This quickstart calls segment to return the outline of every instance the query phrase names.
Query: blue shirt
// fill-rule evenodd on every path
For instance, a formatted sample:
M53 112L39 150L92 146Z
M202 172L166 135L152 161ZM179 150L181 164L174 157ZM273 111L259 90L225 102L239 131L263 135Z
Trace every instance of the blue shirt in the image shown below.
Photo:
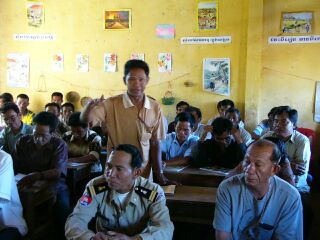
M297 190L289 184L276 176L270 177L269 182L269 190L261 200L256 200L246 184L244 174L240 174L232 177L222 182L218 188L213 226L217 230L231 233L234 240L241 239L288 239L292 240L296 239L303 240L303 222L301 198Z
M190 134L187 140L181 145L179 144L175 131L171 133L167 134L166 139L161 142L161 151L166 154L165 160L169 160L174 158L177 157L182 157L180 156L186 157L191 156L191 147L197 143L199 139L200 138L191 134Z

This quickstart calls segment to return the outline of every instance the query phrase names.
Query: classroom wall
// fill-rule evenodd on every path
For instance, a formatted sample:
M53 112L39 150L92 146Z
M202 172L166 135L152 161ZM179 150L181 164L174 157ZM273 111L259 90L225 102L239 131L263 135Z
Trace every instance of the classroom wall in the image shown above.
M106 97L118 94L124 91L125 87L122 80L123 66L132 52L142 52L151 69L149 85L146 92L160 101L167 90L172 91L177 100L185 100L202 109L204 122L217 113L216 103L227 97L202 91L202 58L230 57L231 61L231 98L240 109L249 129L253 128L267 113L272 106L290 104L300 112L300 125L314 129L318 126L313 121L314 89L320 72L316 58L320 44L283 45L268 45L267 36L280 34L280 21L281 11L314 10L314 34L319 34L318 25L319 7L318 0L295 1L285 0L219 0L219 28L215 31L196 31L196 0L171 1L159 0L155 1L145 0L108 1L96 0L43 1L45 5L45 23L40 29L27 26L25 1L9 0L0 0L0 37L0 92L9 91L16 95L25 91L31 98L30 108L35 111L41 111L45 103L49 101L51 92L60 91L65 94L70 91L78 91L81 97L86 96L99 97L102 93ZM6 84L6 54L15 53L30 53L30 88L8 88ZM103 10L128 8L132 9L132 29L128 31L107 31L103 29ZM221 45L180 45L180 38L188 36L226 36L232 36L232 43ZM57 37L57 41L47 42L35 42L13 41L13 33L54 33ZM170 73L159 73L157 69L157 57L159 52L172 52L174 70ZM156 37L155 30L157 24L176 24L176 39L160 39ZM103 54L109 52L118 54L118 71L114 73L103 73ZM77 53L89 54L89 73L78 73L75 69L75 57ZM55 73L51 71L51 56L60 52L64 53L64 73ZM162 106L166 115L171 121L175 114L175 106ZM46 92L40 92L38 84L44 80L46 84ZM186 87L184 82L191 82L194 86Z
M202 64L203 58L210 58L229 57L231 61L231 93L230 98L236 102L240 109L244 108L245 61L243 61L246 50L246 0L230 0L220 1L219 8L219 29L215 31L207 31L199 32L196 28L196 0L175 1L159 0L155 1L145 0L108 1L96 0L43 1L45 5L45 23L43 27L37 28L27 26L25 1L0 0L1 25L0 32L2 38L0 42L0 92L8 91L16 95L25 91L31 98L30 109L37 111L41 111L45 103L49 101L51 92L60 91L65 94L70 91L78 91L81 97L86 96L99 97L102 93L106 97L121 93L125 88L122 80L123 72L123 65L133 52L145 53L145 59L151 67L150 82L146 92L158 100L162 98L166 91L172 91L177 100L185 100L202 109L204 122L217 113L216 103L227 97L202 91ZM6 54L15 53L30 53L30 88L7 88L6 83ZM103 29L103 10L127 8L132 9L132 29L128 31L107 31ZM180 38L190 36L225 36L232 36L232 43L223 45L180 45ZM57 41L47 42L36 42L14 41L12 35L16 33L54 33L57 37ZM159 73L157 67L157 58L159 52L171 52L173 60L172 73ZM176 39L161 39L156 37L155 30L157 24L176 24ZM118 57L118 71L114 73L104 73L103 68L103 54L109 52L116 53ZM89 54L89 73L78 73L75 69L75 56L78 52ZM60 52L64 53L64 73L55 73L51 71L51 55ZM162 106L169 120L175 116L175 106ZM46 83L47 92L38 92L38 82L44 79ZM184 82L191 82L193 87L185 87Z

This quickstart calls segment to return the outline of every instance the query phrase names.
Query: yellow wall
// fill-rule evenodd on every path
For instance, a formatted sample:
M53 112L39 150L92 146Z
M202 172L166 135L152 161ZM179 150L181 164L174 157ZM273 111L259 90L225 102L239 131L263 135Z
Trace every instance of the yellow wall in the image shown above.
M300 114L300 125L315 128L313 120L313 111L315 83L320 77L317 56L320 44L282 45L267 45L267 36L280 34L280 21L281 11L313 10L314 14L314 34L318 34L319 0L292 1L288 0L219 0L219 29L215 31L203 32L196 31L196 0L169 1L165 0L128 0L124 1L84 0L53 1L43 0L45 7L45 25L40 28L27 27L25 1L0 0L0 92L9 91L16 95L23 92L27 93L31 99L30 109L41 111L45 103L49 101L51 92L60 91L65 94L70 91L78 91L81 97L86 96L98 97L102 94L109 96L121 93L125 88L122 81L123 65L132 52L143 52L151 68L151 79L146 92L159 100L167 90L172 90L178 101L183 99L202 109L205 123L216 111L216 103L226 97L202 91L202 58L231 57L231 98L242 111L249 128L253 128L257 122L266 117L268 111L272 106L288 104L296 108ZM6 54L15 52L30 53L30 87L26 89L8 88L6 84ZM128 31L104 31L103 26L103 10L121 8L132 8L132 29ZM232 43L224 45L180 45L180 38L188 36L223 36L232 35ZM57 40L52 42L32 42L12 41L13 33L53 33L57 35ZM158 52L171 52L173 57L173 73L159 73L156 65ZM103 73L103 53L112 52L118 54L118 73ZM157 24L176 24L176 39L160 39L155 36L155 28ZM89 54L89 73L78 73L75 69L75 56L78 52ZM51 55L60 52L64 53L64 73L55 73L51 71ZM39 77L43 73L47 86L47 92L37 92ZM175 116L175 106L162 106L170 121ZM186 80L195 84L191 87L184 86Z
M1 25L0 30L1 39L0 44L0 90L12 92L15 96L22 92L26 92L31 98L30 108L36 111L40 111L45 103L49 101L51 92L58 91L65 93L72 90L80 93L81 97L88 95L98 98L102 93L106 96L114 95L122 92L125 88L122 81L123 65L133 51L145 53L145 58L151 68L151 79L146 92L159 100L167 90L172 90L178 100L185 100L202 109L205 121L216 113L216 103L226 97L202 91L202 64L203 58L218 57L231 57L231 98L237 103L242 111L244 104L245 62L243 57L246 51L246 30L245 1L223 0L219 6L220 22L218 31L200 32L196 30L196 0L175 1L159 0L154 1L146 0L107 1L101 0L88 1L84 0L52 1L43 1L45 5L45 25L38 29L27 26L26 16L25 1L0 0ZM16 89L6 87L6 55L13 52L30 53L30 87L26 89ZM103 9L132 8L132 29L128 31L104 31L103 26ZM232 43L225 45L180 45L180 38L188 36L223 36L232 35ZM11 36L15 33L53 33L57 34L57 40L52 42L31 42L13 41ZM159 73L157 69L157 57L159 52L171 52L173 57L173 73ZM118 54L118 73L103 73L103 53L112 52ZM160 39L155 36L155 29L157 24L176 24L176 39ZM89 73L76 73L75 68L75 57L77 53L89 53ZM64 53L65 63L64 73L55 73L51 71L51 55L59 52ZM39 77L43 73L45 77L48 93L37 92ZM175 114L175 106L164 106L165 113L172 119ZM185 81L194 82L194 87L184 87Z

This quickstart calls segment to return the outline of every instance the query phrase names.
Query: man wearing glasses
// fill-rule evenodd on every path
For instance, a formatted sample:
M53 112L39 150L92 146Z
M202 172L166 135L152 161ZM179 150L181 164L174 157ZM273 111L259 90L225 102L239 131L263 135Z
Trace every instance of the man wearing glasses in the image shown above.
M253 143L249 147L244 160L246 164L244 173L239 175L234 176L222 182L218 188L213 226L217 240L237 239L303 239L303 224L301 199L297 190L291 185L275 175L279 169L279 163L281 156L279 149L274 143L263 139Z

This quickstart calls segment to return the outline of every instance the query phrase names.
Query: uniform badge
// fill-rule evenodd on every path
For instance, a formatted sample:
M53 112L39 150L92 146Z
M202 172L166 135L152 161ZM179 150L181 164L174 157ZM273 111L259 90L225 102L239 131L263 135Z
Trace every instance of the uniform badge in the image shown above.
M84 206L87 206L91 204L92 200L92 199L86 191L84 194L80 199L80 204Z

